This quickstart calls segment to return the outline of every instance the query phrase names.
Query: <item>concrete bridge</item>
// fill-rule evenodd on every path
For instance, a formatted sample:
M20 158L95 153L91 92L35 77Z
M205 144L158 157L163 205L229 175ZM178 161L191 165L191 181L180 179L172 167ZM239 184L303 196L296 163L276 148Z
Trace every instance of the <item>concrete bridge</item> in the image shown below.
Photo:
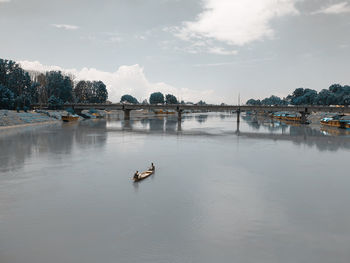
M237 122L240 122L240 113L248 111L267 112L273 112L284 111L300 113L302 117L302 122L306 123L306 116L314 112L346 113L350 113L350 107L348 106L341 107L329 106L303 105L293 106L284 105L272 106L235 105L207 105L185 104L162 104L158 105L152 104L126 104L122 103L108 104L93 104L95 103L82 104L76 103L78 104L63 104L64 109L73 108L77 114L81 114L82 110L87 110L92 108L100 110L122 110L124 113L124 119L126 120L130 119L130 112L133 110L140 110L144 109L149 110L173 110L177 112L179 120L181 117L183 110L205 111L209 112L232 111L237 112ZM34 108L47 108L49 105L33 105Z

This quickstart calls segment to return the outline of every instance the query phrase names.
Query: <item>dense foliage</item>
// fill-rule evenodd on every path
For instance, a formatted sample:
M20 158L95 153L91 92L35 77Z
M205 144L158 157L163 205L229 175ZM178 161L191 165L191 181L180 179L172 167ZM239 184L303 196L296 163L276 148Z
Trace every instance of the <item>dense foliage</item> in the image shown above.
M161 103L159 104L164 104L164 95L160 92L155 92L150 95L150 99L149 100L150 104L156 104Z
M105 103L108 97L108 92L105 85L102 81L87 81L83 80L78 82L74 89L75 101L79 103Z
M49 109L61 109L63 104L63 102L59 97L58 99L55 95L51 95L49 99L48 98L48 103Z
M64 102L72 102L73 100L73 81L67 76L63 76L61 72L59 71L51 71L46 73L46 86L48 97L50 98L53 96L63 101Z
M166 104L178 104L178 100L177 99L174 95L170 94L167 94L165 98L166 98L165 100Z
M105 84L101 81L80 81L74 88L73 77L66 75L59 71L52 71L44 73L35 72L30 74L22 69L15 61L0 59L0 108L9 109L24 109L35 103L48 104L50 108L60 108L63 103L79 102L96 103L102 103L107 101L108 93Z
M9 60L0 59L0 82L1 88L0 95L1 93L0 102L0 107L9 109L26 106L29 106L31 102L36 100L36 95L35 90L33 90L32 82L28 73L23 70L20 66L13 61Z
M339 84L333 84L327 89L323 89L318 93L316 90L300 88L295 89L293 93L282 99L276 96L272 96L268 98L261 100L249 99L245 104L252 105L285 105L289 104L294 105L350 105L350 86L347 85L343 86Z
M121 103L126 102L134 104L138 104L139 103L137 99L134 97L130 95L126 94L127 95L123 95L120 100Z
M15 102L14 97L14 96L13 92L4 86L0 84L0 109L9 109L13 108Z

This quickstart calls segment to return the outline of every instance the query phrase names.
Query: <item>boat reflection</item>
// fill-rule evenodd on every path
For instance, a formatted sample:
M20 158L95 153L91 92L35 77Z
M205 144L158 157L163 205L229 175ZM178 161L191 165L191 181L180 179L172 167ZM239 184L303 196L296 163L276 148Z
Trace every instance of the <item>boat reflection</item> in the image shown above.
M86 121L62 123L53 124L49 125L17 128L13 128L8 130L0 131L0 161L0 174L11 169L21 168L27 159L28 158L35 154L42 155L50 153L59 155L57 156L70 154L74 147L84 148L89 147L104 147L107 139L106 126L106 120L86 120Z
M242 117L248 125L259 132L240 131L236 132L237 135L256 139L267 139L276 141L278 140L291 141L296 144L301 145L305 145L316 148L321 151L335 151L339 149L350 149L350 132L346 130L335 129L331 127L325 127L305 125L292 122L278 121L268 118L260 116L255 116L252 115L248 116L242 116ZM258 131L263 128L269 132L260 132Z

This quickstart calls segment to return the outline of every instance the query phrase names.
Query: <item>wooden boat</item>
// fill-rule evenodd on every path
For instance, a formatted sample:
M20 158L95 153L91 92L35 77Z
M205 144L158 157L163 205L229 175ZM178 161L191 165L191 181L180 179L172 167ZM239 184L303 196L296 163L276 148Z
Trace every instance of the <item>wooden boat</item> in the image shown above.
M135 178L133 177L134 182L137 182L142 180L148 177L154 173L156 171L154 170L149 170L145 171L141 173L140 172L137 178Z
M282 120L287 121L301 122L301 116L298 115L298 114L286 112L277 112L272 115L273 118Z
M63 116L61 117L62 121L67 122L73 121L77 121L79 118L79 116L67 115L65 116Z
M334 127L348 129L346 128L350 128L350 117L345 115L335 115L335 116L323 118L320 122L322 125Z

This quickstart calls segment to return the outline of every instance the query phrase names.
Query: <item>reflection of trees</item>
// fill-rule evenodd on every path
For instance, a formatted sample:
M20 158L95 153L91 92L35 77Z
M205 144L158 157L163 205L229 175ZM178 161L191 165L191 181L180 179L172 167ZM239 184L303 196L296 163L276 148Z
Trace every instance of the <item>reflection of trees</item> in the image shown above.
M253 129L258 130L260 129L260 125L261 126L257 115L241 115L241 118L247 122Z
M144 128L146 128L149 122L149 119L148 118L144 118L140 120L140 122Z
M335 151L342 148L349 149L350 147L350 139L346 137L338 136L329 136L335 132L332 132L335 128L329 128L330 132L327 132L327 127L322 127L322 130L310 126L304 125L297 123L288 123L281 121L276 121L271 119L263 118L259 118L259 116L250 115L248 116L242 116L248 125L258 130L262 127L266 128L271 132L275 132L281 130L282 132L281 134L275 133L256 133L242 132L240 131L239 135L248 137L253 138L270 139L277 140L289 140L298 145L316 146L315 147L322 151L326 150L331 151ZM346 130L335 129L340 133L337 135L346 135Z
M1 136L0 139L0 171L7 171L7 167L16 168L22 166L26 158L32 154L32 149L31 145L37 145L38 137L30 133L23 133L21 134L17 134L10 136Z
M167 132L170 131L176 131L178 122L176 118L167 118L165 128Z
M154 119L149 119L149 126L151 131L163 131L164 129L164 125L165 119L163 118L152 118Z
M1 152L0 165L1 169L15 168L20 168L24 164L26 159L30 157L33 153L37 153L41 154L49 152L64 154L69 154L71 151L73 143L73 137L74 133L65 129L61 129L57 126L51 128L45 129L38 127L21 128L21 130L13 130L13 134L9 135L2 134L0 138L0 144Z
M181 130L181 123L179 123L177 117L175 116L156 116L158 117L148 118L148 117L140 119L135 121L135 120L126 121L122 122L122 130L129 130L135 132L143 130L144 131L148 131L161 133L166 132L173 132L179 130ZM142 129L140 130L138 126L137 128L136 122L138 122L142 125ZM115 130L117 129L112 129Z
M208 115L206 114L199 114L201 115L196 115L195 118L197 121L197 122L202 123L206 122L208 117Z
M33 153L38 154L54 153L55 154L66 155L70 154L75 143L79 146L94 145L101 147L105 144L107 135L106 130L106 121L102 120L93 121L92 120L75 123L64 123L51 126L40 127L32 127L13 129L0 133L0 171L7 171L12 168L16 169L23 166L27 158L30 158Z
M194 118L194 116L193 115L183 114L181 118L183 119L181 120L190 120Z
M106 142L107 136L106 128L107 124L106 120L87 120L79 123L78 127L75 132L75 137L77 144L82 146L93 145L100 147L104 146Z

